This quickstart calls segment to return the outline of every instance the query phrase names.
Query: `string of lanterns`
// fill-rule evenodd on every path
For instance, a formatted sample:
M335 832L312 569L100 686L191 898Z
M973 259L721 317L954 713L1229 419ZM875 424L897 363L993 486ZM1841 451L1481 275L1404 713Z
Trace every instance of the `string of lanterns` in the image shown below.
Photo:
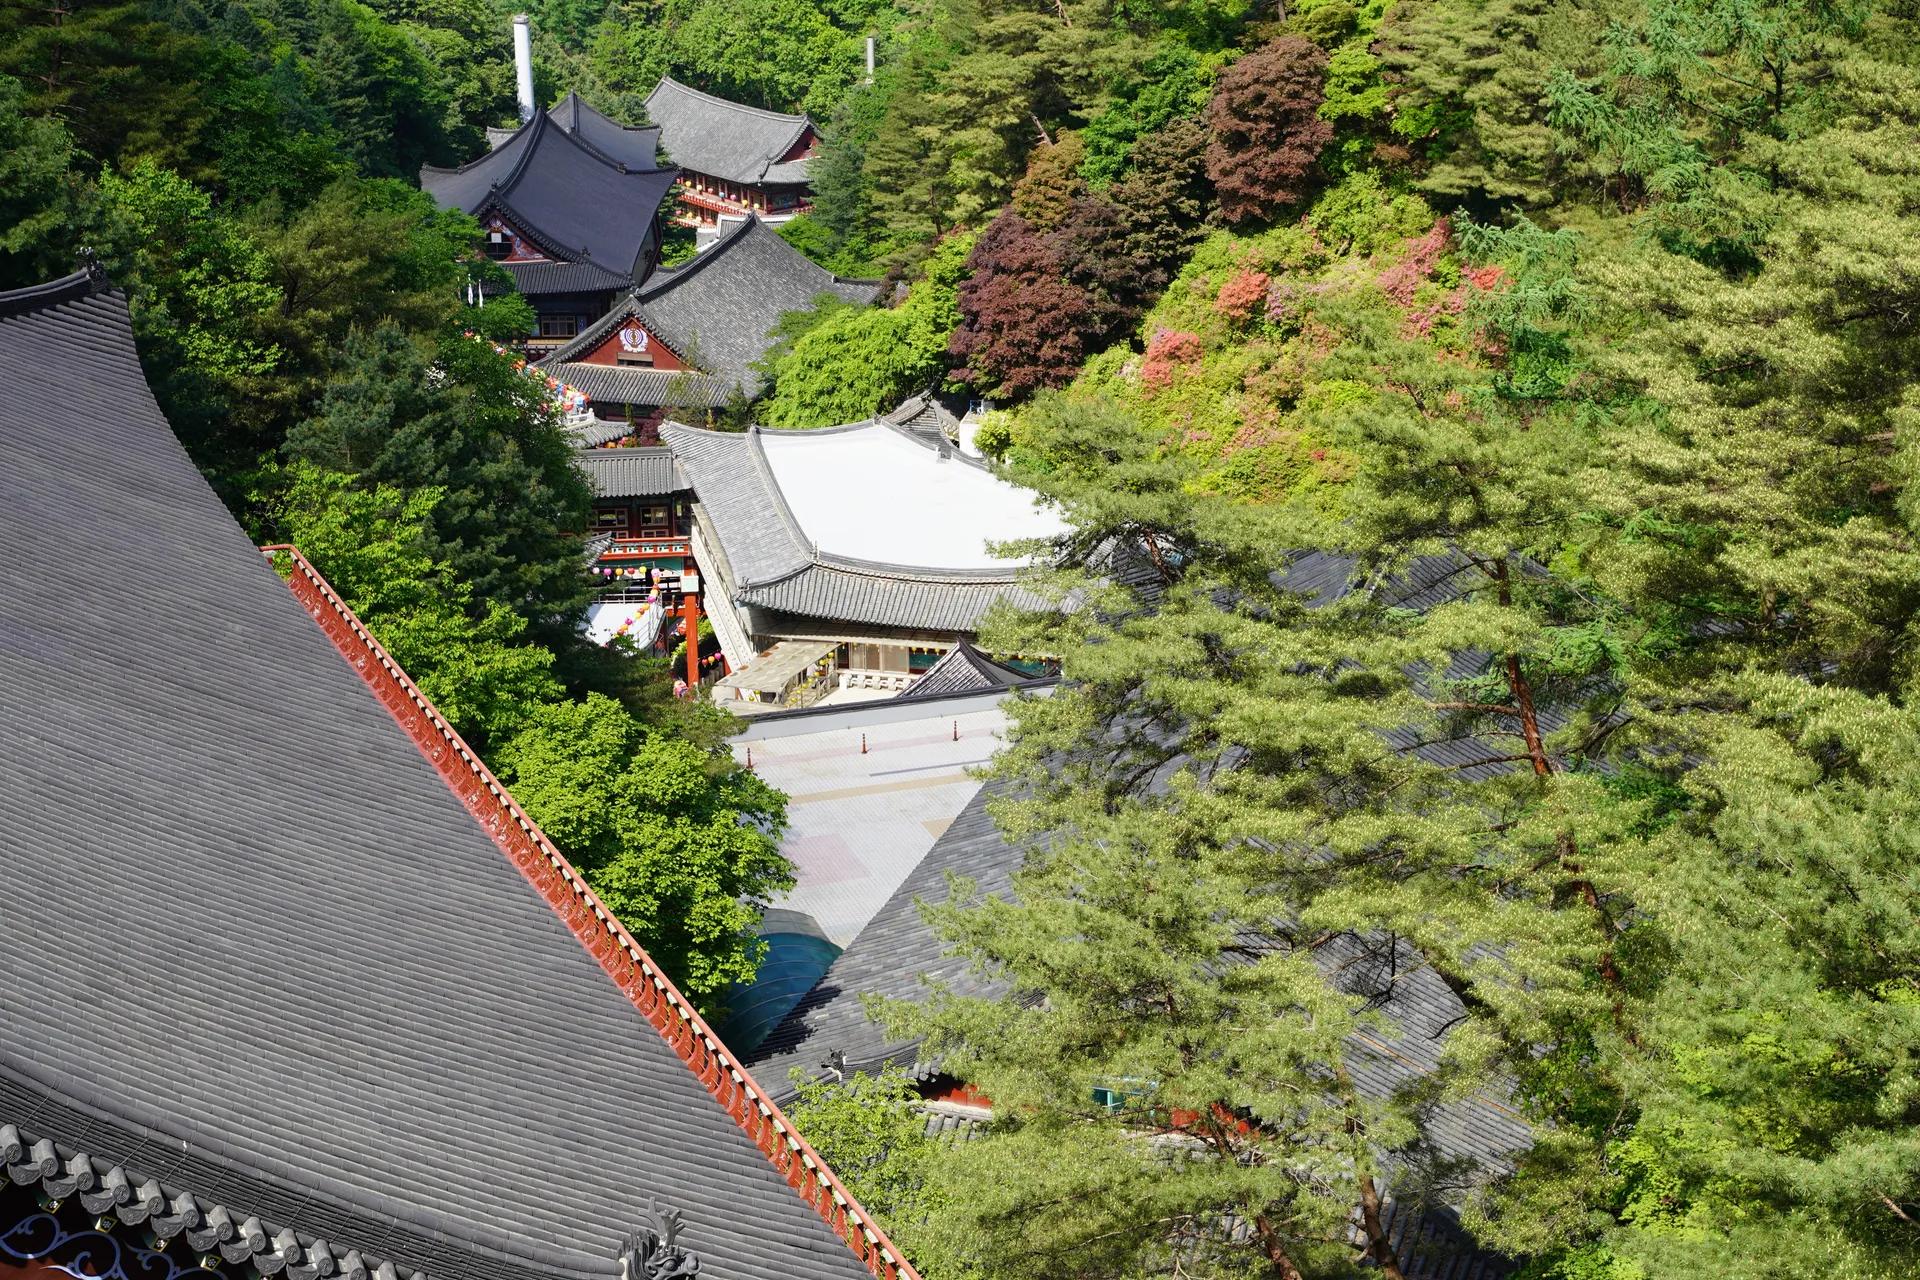
M513 357L514 367L535 381L542 382L548 392L560 405L563 413L585 412L590 398L583 392L531 366L525 358L517 355L500 343L491 343L492 348L497 355ZM488 342L485 338L471 331L465 331L465 336L478 342Z

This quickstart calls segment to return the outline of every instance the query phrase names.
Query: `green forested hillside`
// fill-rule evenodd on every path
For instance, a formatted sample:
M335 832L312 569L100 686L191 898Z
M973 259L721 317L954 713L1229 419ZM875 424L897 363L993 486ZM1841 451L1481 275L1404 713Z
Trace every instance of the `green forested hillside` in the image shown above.
M1061 657L1062 691L1018 710L1002 824L1043 841L1007 902L934 910L935 926L1016 994L886 1010L999 1104L995 1126L960 1146L917 1141L896 1081L810 1095L804 1121L931 1278L1394 1275L1374 1201L1459 1201L1475 1234L1538 1280L1909 1276L1920 1270L1920 685L1920 498L1920 7L1907 0L1316 0L1260 5L1079 0L557 0L532 7L544 96L575 87L630 120L658 75L823 122L815 211L786 234L835 270L889 274L890 305L787 316L761 417L793 426L854 419L935 384L997 405L979 440L1073 517L1048 587L1084 607L997 620L993 647ZM510 111L506 10L487 5L0 0L0 284L64 273L84 245L129 289L150 378L200 464L258 534L300 541L679 975L710 1000L754 964L746 900L779 886L778 797L730 768L710 722L661 696L658 670L574 645L568 620L587 592L571 557L587 499L541 397L466 329L506 339L527 325L517 299L464 307L472 228L411 189L413 167L465 158ZM1313 959L1359 938L1442 980L1463 1004L1432 1074L1393 1098L1354 1086L1350 1033L1394 1037ZM1532 1129L1532 1149L1494 1172L1433 1159L1433 1104L1491 1093ZM1106 581L1114 541L1143 550L1144 584ZM860 77L865 35L880 49L874 84Z

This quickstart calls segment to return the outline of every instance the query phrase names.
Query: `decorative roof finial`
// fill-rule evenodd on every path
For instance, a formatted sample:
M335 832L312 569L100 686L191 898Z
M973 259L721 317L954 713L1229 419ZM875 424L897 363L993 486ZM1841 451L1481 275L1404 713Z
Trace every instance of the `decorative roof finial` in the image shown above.
M641 1211L642 1225L629 1235L624 1242L620 1258L622 1280L684 1280L698 1276L700 1264L696 1256L679 1247L677 1240L682 1224L680 1212L662 1206L650 1196L646 1210Z

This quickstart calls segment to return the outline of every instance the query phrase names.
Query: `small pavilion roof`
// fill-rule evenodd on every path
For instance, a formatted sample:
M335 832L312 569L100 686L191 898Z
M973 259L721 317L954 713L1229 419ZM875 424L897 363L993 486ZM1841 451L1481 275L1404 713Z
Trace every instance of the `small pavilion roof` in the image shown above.
M599 448L578 450L577 457L582 469L586 471L598 496L611 498L656 497L684 491L687 487L675 464L670 450L661 445L624 448Z
M456 169L422 167L420 184L441 206L458 208L479 218L496 211L530 236L549 255L566 263L588 263L628 280L640 269L658 209L678 176L674 169L629 167L609 157L556 122L551 112L542 112L488 154Z
M794 1152L748 1078L538 834L339 605L297 568L290 591L226 511L169 430L142 377L124 297L86 274L0 296L0 602L0 974L0 1161L51 1196L99 1191L102 1212L177 1230L231 1216L228 1245L290 1274L323 1237L337 1259L445 1280L611 1280L652 1196L686 1216L682 1240L711 1280L859 1280L867 1270L765 1152ZM160 573L76 573L73 540L123 541L132 529Z
M645 100L649 119L660 127L664 146L675 164L693 171L740 184L786 183L801 184L807 181L806 161L781 161L814 125L808 117L755 108L702 92L665 76Z
M964 638L945 654L906 689L896 696L896 700L924 699L954 694L1015 687L1036 681L1036 677L993 661Z

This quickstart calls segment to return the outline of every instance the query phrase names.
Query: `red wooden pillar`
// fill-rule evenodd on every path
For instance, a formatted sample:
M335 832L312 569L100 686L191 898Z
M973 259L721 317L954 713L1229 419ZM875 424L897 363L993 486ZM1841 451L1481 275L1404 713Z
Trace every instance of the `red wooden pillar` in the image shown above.
M685 612L685 629L687 648L687 661L686 678L690 694L697 689L700 682L698 625L700 613L697 593L689 592L684 596Z

